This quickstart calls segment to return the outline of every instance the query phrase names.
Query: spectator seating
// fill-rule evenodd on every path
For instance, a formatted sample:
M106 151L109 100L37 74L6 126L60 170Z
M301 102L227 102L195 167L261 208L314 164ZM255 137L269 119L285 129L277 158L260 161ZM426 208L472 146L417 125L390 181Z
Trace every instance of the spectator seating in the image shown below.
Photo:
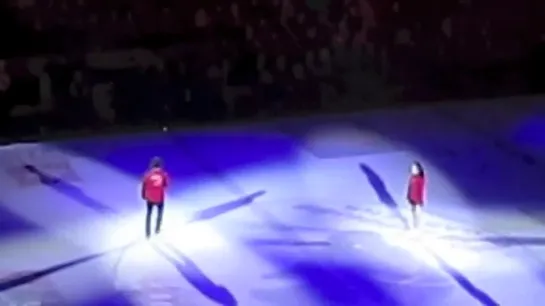
M497 88L502 88L501 94L512 94L522 91L522 71L516 64L539 39L540 33L534 29L543 18L528 4L502 1L502 6L492 5L491 0L475 3L469 0L449 0L438 3L423 0L406 3L372 0L240 0L233 2L210 0L191 2L130 0L17 0L15 4L20 23L40 34L56 37L51 42L60 54L40 54L50 63L42 73L50 76L52 87L65 88L63 96L68 97L69 78L63 82L58 72L53 76L50 68L62 66L83 71L90 95L93 87L101 84L113 91L112 104L126 117L135 117L135 110L128 110L129 88L134 87L142 70L155 71L147 76L154 79L148 98L165 100L165 110L177 109L175 118L184 112L196 111L201 106L181 107L179 101L202 99L223 101L213 106L225 105L225 114L232 115L243 109L249 114L285 111L304 111L345 107L354 108L366 107L371 102L394 98L413 99L430 99L492 95ZM26 67L27 58L9 59L7 70L14 81L32 74ZM178 89L156 84L171 77L180 72ZM53 97L54 104L59 107L63 98ZM64 90L52 90L54 96ZM218 97L209 97L214 91Z

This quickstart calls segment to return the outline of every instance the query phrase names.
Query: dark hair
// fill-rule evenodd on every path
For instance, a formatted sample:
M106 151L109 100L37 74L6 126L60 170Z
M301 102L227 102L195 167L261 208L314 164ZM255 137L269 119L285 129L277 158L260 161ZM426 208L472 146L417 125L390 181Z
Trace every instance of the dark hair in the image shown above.
M159 157L153 157L150 163L150 168L161 168L163 165L162 159Z
M419 173L418 174L419 176L423 176L425 175L423 167L421 163L417 161L415 161L411 164L413 165L417 168Z

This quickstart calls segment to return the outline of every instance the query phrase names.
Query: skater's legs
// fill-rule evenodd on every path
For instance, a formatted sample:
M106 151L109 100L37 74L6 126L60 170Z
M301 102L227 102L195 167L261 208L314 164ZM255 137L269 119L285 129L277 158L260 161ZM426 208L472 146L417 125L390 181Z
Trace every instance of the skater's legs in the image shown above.
M420 226L421 210L421 206L419 205L411 205L412 210L413 224L413 228L417 228Z
M157 214L156 224L155 233L158 234L159 234L161 230L162 222L164 207L163 203L156 204L158 213Z
M149 238L151 234L151 217L153 210L153 204L149 202L147 202L147 208L145 224L146 237L148 237Z

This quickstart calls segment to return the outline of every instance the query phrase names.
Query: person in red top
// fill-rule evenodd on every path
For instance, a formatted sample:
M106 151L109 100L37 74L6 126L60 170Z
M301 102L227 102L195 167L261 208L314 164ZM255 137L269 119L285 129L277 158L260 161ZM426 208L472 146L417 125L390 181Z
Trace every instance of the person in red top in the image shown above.
M422 206L424 205L425 188L426 182L424 171L422 165L418 162L414 162L411 166L411 174L409 179L407 195L407 199L411 207L412 214L413 220L413 228L418 228L419 226Z
M162 220L164 208L165 194L166 190L169 185L169 177L167 173L163 168L162 160L158 157L154 157L151 162L150 168L143 178L142 185L142 197L146 202L147 207L146 222L146 237L149 238L151 234L151 216L153 212L153 208L157 207L157 216L155 230L155 234L159 234L161 229Z

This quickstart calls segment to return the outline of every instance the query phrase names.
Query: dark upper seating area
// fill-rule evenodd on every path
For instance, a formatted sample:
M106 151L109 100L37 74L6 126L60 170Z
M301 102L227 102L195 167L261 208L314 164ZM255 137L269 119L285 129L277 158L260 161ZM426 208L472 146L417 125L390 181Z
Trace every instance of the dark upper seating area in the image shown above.
M424 1L328 0L240 0L231 2L207 0L193 2L134 0L16 0L11 2L10 15L2 21L7 44L5 49L6 65L0 72L10 77L11 85L0 97L12 116L43 113L43 109L61 109L54 118L56 123L74 108L71 101L83 99L101 120L143 121L142 113L156 120L171 120L186 116L217 118L336 108L360 108L392 100L430 100L446 98L466 98L520 93L529 90L529 78L536 73L528 62L541 38L542 4L516 1L468 0ZM18 35L5 30L9 25ZM34 87L34 95L24 88Z

